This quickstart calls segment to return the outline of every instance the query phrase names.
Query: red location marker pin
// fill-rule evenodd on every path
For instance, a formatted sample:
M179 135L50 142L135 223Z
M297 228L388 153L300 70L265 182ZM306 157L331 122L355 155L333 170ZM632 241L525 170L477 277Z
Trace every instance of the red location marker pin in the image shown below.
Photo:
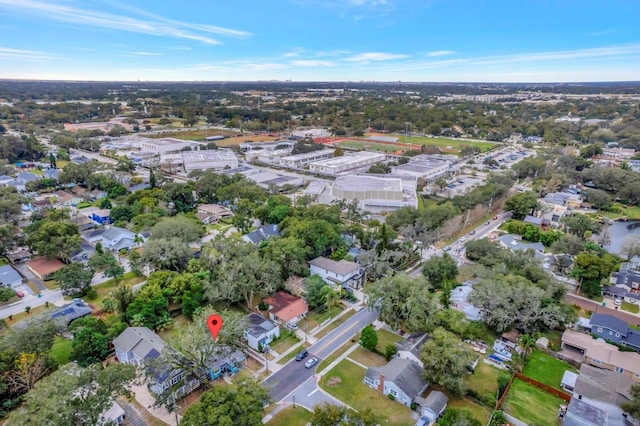
M222 327L223 323L223 320L221 316L217 314L212 314L214 315L209 316L207 320L207 325L212 335L214 341L216 341L219 332Z

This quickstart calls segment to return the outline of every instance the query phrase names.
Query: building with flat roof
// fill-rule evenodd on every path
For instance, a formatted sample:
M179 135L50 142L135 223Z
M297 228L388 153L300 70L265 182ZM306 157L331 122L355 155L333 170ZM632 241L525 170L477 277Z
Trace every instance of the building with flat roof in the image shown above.
M293 148L285 148L283 149L273 149L275 150L266 149L256 150L258 149L249 150L245 152L245 160L251 163L274 164L279 164L281 158L291 155Z
M335 157L313 162L309 164L309 171L316 173L328 175L337 175L349 172L360 171L367 169L372 165L382 162L386 160L386 154L363 151L350 155L346 155L339 157Z
M149 139L139 142L141 151L146 151L154 153L156 155L160 155L172 153L179 153L185 148L194 148L199 146L199 144L195 142L171 138L161 138L157 139Z
M425 180L428 183L453 172L452 163L440 160L426 159L412 159L407 163L391 167L391 172L394 174L406 176L412 176L416 178Z
M238 167L238 160L236 156L231 150L218 150L186 151L182 153L183 165L187 174L194 170L206 170L210 169L219 170L227 168L233 169Z
M333 158L336 149L324 149L321 150L304 153L282 157L279 162L280 166L295 168L301 168L305 166L310 163L322 160Z
M331 194L334 199L358 200L361 208L371 211L377 210L382 211L394 210L405 206L409 206L417 208L417 196L416 194L417 182L416 178L403 176L391 175L370 175L363 174L355 175L339 176L333 183L331 190Z

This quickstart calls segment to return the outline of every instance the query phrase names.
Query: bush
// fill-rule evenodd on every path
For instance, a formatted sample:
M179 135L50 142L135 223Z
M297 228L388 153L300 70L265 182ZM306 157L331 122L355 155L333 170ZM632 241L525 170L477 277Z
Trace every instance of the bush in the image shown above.
M0 285L0 302L5 302L9 300L13 297L14 297L16 293L13 289L2 287Z
M258 309L261 311L265 311L269 309L269 305L263 301L258 305Z
M98 297L98 293L93 289L88 292L86 297L87 299L92 301L97 299Z
M394 396L390 393L387 395L390 400L394 401L396 399L395 396Z
M385 347L384 352L384 356L386 360L386 361L390 361L396 355L398 351L397 347L393 344L389 344Z

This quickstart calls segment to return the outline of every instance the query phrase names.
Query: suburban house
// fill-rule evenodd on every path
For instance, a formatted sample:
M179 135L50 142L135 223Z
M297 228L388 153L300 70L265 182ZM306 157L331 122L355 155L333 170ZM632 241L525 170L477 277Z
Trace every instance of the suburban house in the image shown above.
M6 253L6 256L10 263L17 264L25 262L31 259L31 255L30 250L26 247L17 247L12 250Z
M83 240L78 251L72 253L70 260L75 263L86 263L96 252L95 247L87 243Z
M111 226L102 233L102 244L104 248L118 253L121 250L128 250L140 246L140 242L144 242L144 238L138 234L133 233L133 232L123 228Z
M629 303L636 304L640 304L640 263L636 262L623 262L620 266L619 270L611 274L609 281L611 285L603 285L603 295L622 300Z
M419 396L415 398L415 402L420 408L421 417L418 423L419 425L422 420L422 424L427 425L433 425L439 417L444 413L449 399L443 392L432 390L426 398L423 398Z
M66 326L76 319L92 314L93 309L81 299L76 298L71 302L55 309L50 313L49 318L52 320L57 321Z
M81 213L86 217L92 221L100 225L106 225L111 224L110 215L110 209L100 209L96 207L90 207L81 210Z
M64 263L57 259L48 259L43 257L39 257L31 260L26 263L28 269L32 272L39 278L43 280L51 279L52 275L64 266Z
M310 275L317 275L321 277L324 282L335 287L341 287L345 288L349 287L358 288L362 285L362 270L358 263L345 260L335 261L321 256L314 259L309 262L310 268Z
M591 333L599 337L617 344L629 347L638 351L640 351L640 331L632 330L627 323L620 319L611 315L605 314L593 313L590 320L591 329Z
M308 305L303 299L281 291L269 297L263 301L269 305L269 315L270 319L282 325L292 324L293 325L298 323L305 316L308 311Z
M52 168L48 168L43 170L43 179L52 179L57 181L59 178L60 170L58 169Z
M390 395L398 401L406 406L410 406L414 399L422 394L429 385L423 378L423 368L417 363L408 359L398 358L394 358L384 366L380 367L372 367L368 368L363 380L364 384L372 388L376 389L384 395Z
M590 335L567 329L562 336L562 349L560 353L565 356L578 362L588 364L598 368L610 370L634 380L640 383L640 354L633 352L625 352L619 351L617 346L605 342L599 339L595 339Z
M541 204L549 211L543 215L544 218L549 219L554 226L558 225L561 218L572 210L581 207L582 201L579 194L570 192L558 192L554 193L549 193L539 200Z
M103 423L113 424L120 425L124 423L125 416L125 412L121 406L116 402L114 401L111 407L100 416Z
M247 242L257 245L271 237L277 236L279 235L278 226L277 224L271 224L269 225L262 225L254 231L249 233L242 236L242 239Z
M197 215L208 218L208 223L214 223L218 221L223 218L229 218L233 216L233 212L228 208L221 205L215 204L204 204L197 207Z
M522 242L522 239L519 235L507 234L498 237L499 242L503 247L511 250L512 251L525 251L530 249L540 253L544 252L544 245L539 242L534 243Z
M398 350L396 357L413 361L423 367L423 363L420 357L420 349L427 340L429 336L425 333L418 333L413 333L403 340L399 342L395 342L394 344Z
M635 381L627 376L608 370L595 367L584 363L581 367L573 389L573 398L585 403L602 411L605 415L604 422L597 425L618 425L629 424L624 421L625 414L620 405L632 400L631 388Z
M246 362L247 357L245 353L240 350L225 347L218 353L209 358L206 363L207 369L207 375L210 380L214 380L226 373L230 375L236 374L239 370L242 364Z
M475 321L481 320L482 316L481 310L472 305L468 300L469 296L473 290L472 282L466 281L462 285L452 289L450 299L451 307L463 313L468 320Z
M8 265L3 265L5 266L0 266L0 285L10 288L15 288L21 285L23 281L21 276L12 266Z
M167 344L154 332L146 327L127 327L113 342L118 361L127 364L133 364L143 368L145 360L158 358Z
M56 201L57 206L65 207L69 207L74 206L84 201L84 199L71 193L61 190L54 192L57 199L57 203Z
M549 219L541 218L530 215L528 215L524 218L523 223L527 224L531 224L545 230L549 229L551 222Z
M599 426L608 425L607 417L608 417L606 412L588 403L577 398L572 398L563 417L563 426ZM622 425L625 423L614 423L617 424Z
M245 330L244 335L248 342L248 346L255 350L259 351L274 340L280 336L280 329L278 325L267 319L261 315L254 313L250 313L248 316L248 321L249 325L247 330Z

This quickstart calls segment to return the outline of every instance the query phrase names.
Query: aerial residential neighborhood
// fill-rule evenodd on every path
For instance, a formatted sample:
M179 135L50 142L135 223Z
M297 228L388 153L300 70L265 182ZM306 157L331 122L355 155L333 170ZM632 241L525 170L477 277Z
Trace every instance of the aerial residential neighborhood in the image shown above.
M0 309L0 426L640 426L640 67L639 2L621 0L566 2L505 1L301 0L222 2L0 0Z

